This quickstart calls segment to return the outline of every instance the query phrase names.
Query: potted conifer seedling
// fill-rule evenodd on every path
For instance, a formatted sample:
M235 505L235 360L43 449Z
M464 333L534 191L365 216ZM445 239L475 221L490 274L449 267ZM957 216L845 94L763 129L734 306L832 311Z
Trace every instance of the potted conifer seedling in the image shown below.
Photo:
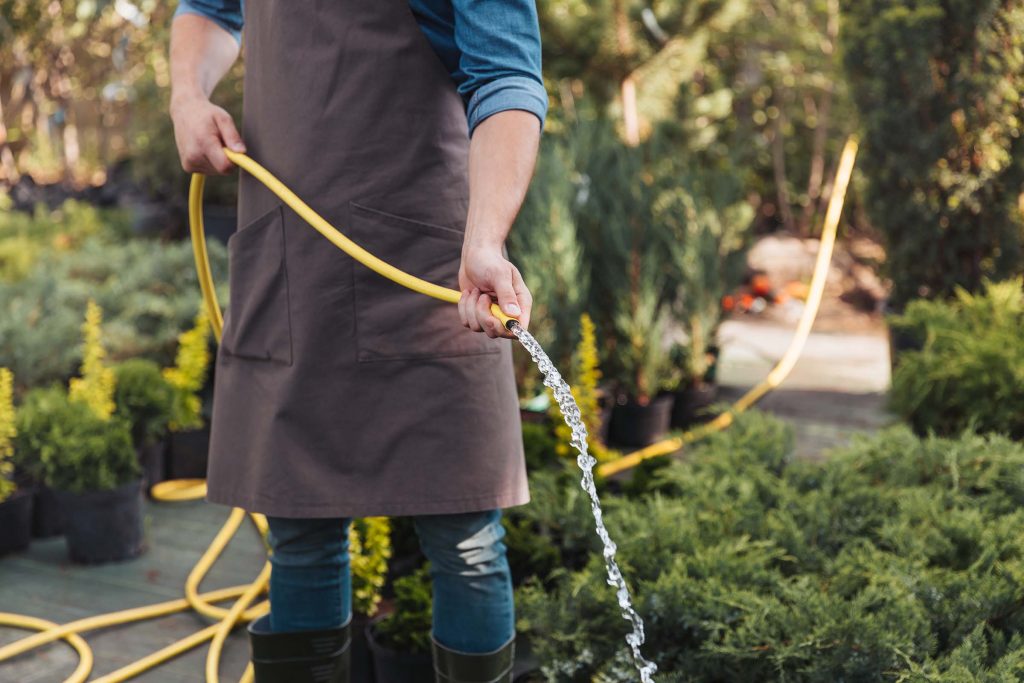
M432 609L429 565L425 564L413 573L395 580L394 585L394 612L373 618L365 629L365 636L372 658L376 683L432 683L434 678L431 650Z
M84 340L81 376L71 379L67 394L49 403L48 408L52 413L41 421L49 425L49 429L39 436L39 461L43 481L54 493L64 513L67 546L72 560L87 563L123 560L140 554L143 549L142 524L142 486L141 471L132 441L131 424L124 418L114 414L115 373L104 364L105 353L101 338L102 311L94 301L89 300L83 330Z
M658 220L671 237L667 242L667 274L670 312L685 334L686 340L674 348L674 363L686 379L673 389L675 397L671 426L682 429L709 418L708 408L714 403L717 393L714 372L717 357L716 336L723 317L722 298L739 284L746 267L746 248L754 212L743 196L742 190L729 173L714 173L702 184L681 173L681 183L675 183L663 192L657 203Z
M115 403L115 414L124 418L131 426L133 444L136 450L143 473L146 489L165 479L165 456L168 426L176 395L175 390L165 378L158 365L147 359L130 359L120 363L114 368L116 383L114 399Z
M163 370L164 377L174 389L174 399L172 403L166 473L169 479L206 478L209 443L209 428L204 422L202 411L203 402L199 393L205 385L211 357L209 346L210 324L204 308L195 317L194 326L180 335L175 364Z
M75 562L91 563L124 560L143 552L141 470L132 441L130 423L115 415L105 419L95 414L87 403L69 398L59 406L41 454L43 481L54 493L64 513L66 541L70 557Z
M9 368L0 368L0 555L23 550L30 544L31 536L32 507L33 497L31 491L18 486L13 479L14 467L12 459L16 431L15 414L13 400L13 376Z
M366 627L379 612L383 589L388 573L388 562L392 555L391 530L390 520L385 517L372 517L353 520L349 529L349 549L352 584L352 622L351 669L353 681L369 681L372 670L371 659L365 636Z
M14 446L13 460L18 477L30 482L34 489L32 512L31 534L33 538L48 538L61 535L64 531L64 515L55 494L43 481L41 453L53 426L53 421L59 418L59 408L66 400L66 390L58 384L32 388L25 395L16 413L16 438Z
M616 353L621 373L618 378L620 392L612 413L608 440L616 445L628 447L643 447L652 443L668 432L673 404L673 395L662 391L677 384L678 369L674 367L663 340L666 318L666 308L659 300L657 287L652 283L640 290L635 306L623 307L616 319L617 340Z

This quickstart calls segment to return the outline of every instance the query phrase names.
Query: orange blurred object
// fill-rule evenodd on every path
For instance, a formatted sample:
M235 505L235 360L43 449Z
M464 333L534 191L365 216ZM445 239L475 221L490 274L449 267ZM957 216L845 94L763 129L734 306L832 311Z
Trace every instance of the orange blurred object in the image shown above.
M754 294L758 296L768 296L772 288L769 278L765 275L761 274L753 275L751 282L751 288Z
M724 311L730 312L735 309L736 301L734 296L730 295L726 295L722 297L722 307Z
M799 281L792 281L794 282L787 283L783 289L785 293L794 298L802 300L806 300L809 293L809 288L807 284Z

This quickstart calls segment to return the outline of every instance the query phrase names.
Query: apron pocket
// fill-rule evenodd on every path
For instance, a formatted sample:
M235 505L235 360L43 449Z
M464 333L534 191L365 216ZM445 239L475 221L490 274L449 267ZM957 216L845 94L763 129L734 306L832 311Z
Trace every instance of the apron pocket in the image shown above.
M230 355L252 360L269 361L292 365L292 346L287 272L285 261L283 218L283 207L279 205L232 234L227 243L229 259L229 302L221 344L222 350Z
M485 334L473 332L462 326L456 306L410 290L379 275L357 262L353 267L355 321L358 362L418 359L500 353L502 341L488 338ZM398 216L350 201L350 236L356 243L399 269L435 284L457 289L463 234L460 230Z

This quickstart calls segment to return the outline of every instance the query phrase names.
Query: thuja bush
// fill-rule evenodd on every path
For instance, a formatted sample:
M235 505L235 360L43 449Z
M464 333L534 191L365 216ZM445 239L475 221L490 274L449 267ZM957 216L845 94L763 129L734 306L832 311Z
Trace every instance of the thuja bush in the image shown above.
M802 682L1019 680L1024 673L1024 642L1017 634L1024 626L1024 446L1003 437L968 435L955 440L917 437L904 425L859 441L820 464L793 460L790 430L774 419L753 412L693 450L687 461L659 469L645 497L615 500L605 516L622 566L648 630L644 653L659 665L659 681L775 681ZM532 634L549 681L632 681L636 678L623 637L627 629L607 584L601 556L593 552L584 568L555 575L546 587L536 580L519 588L520 628Z
M911 336L921 346L918 350L902 352L893 375L891 407L921 433L933 431L941 435L956 434L964 430L1002 432L1019 439L1024 437L1024 345L1020 341L1020 333L1024 326L1024 280L1019 278L1000 283L986 283L983 292L975 295L959 288L952 302L912 301L904 314L891 323Z

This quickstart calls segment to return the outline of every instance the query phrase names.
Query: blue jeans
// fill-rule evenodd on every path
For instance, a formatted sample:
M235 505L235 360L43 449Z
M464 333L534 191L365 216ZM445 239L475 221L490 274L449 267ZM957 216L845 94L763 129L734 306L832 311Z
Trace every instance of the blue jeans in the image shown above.
M504 544L500 510L460 514L416 516L413 520L422 550L429 561L433 587L433 636L441 645L454 650L471 653L490 653L507 643L514 633L514 610L511 578ZM270 630L278 632L336 627L346 622L351 614L351 581L348 548L348 531L351 520L347 518L303 519L268 517L272 570L270 582Z

